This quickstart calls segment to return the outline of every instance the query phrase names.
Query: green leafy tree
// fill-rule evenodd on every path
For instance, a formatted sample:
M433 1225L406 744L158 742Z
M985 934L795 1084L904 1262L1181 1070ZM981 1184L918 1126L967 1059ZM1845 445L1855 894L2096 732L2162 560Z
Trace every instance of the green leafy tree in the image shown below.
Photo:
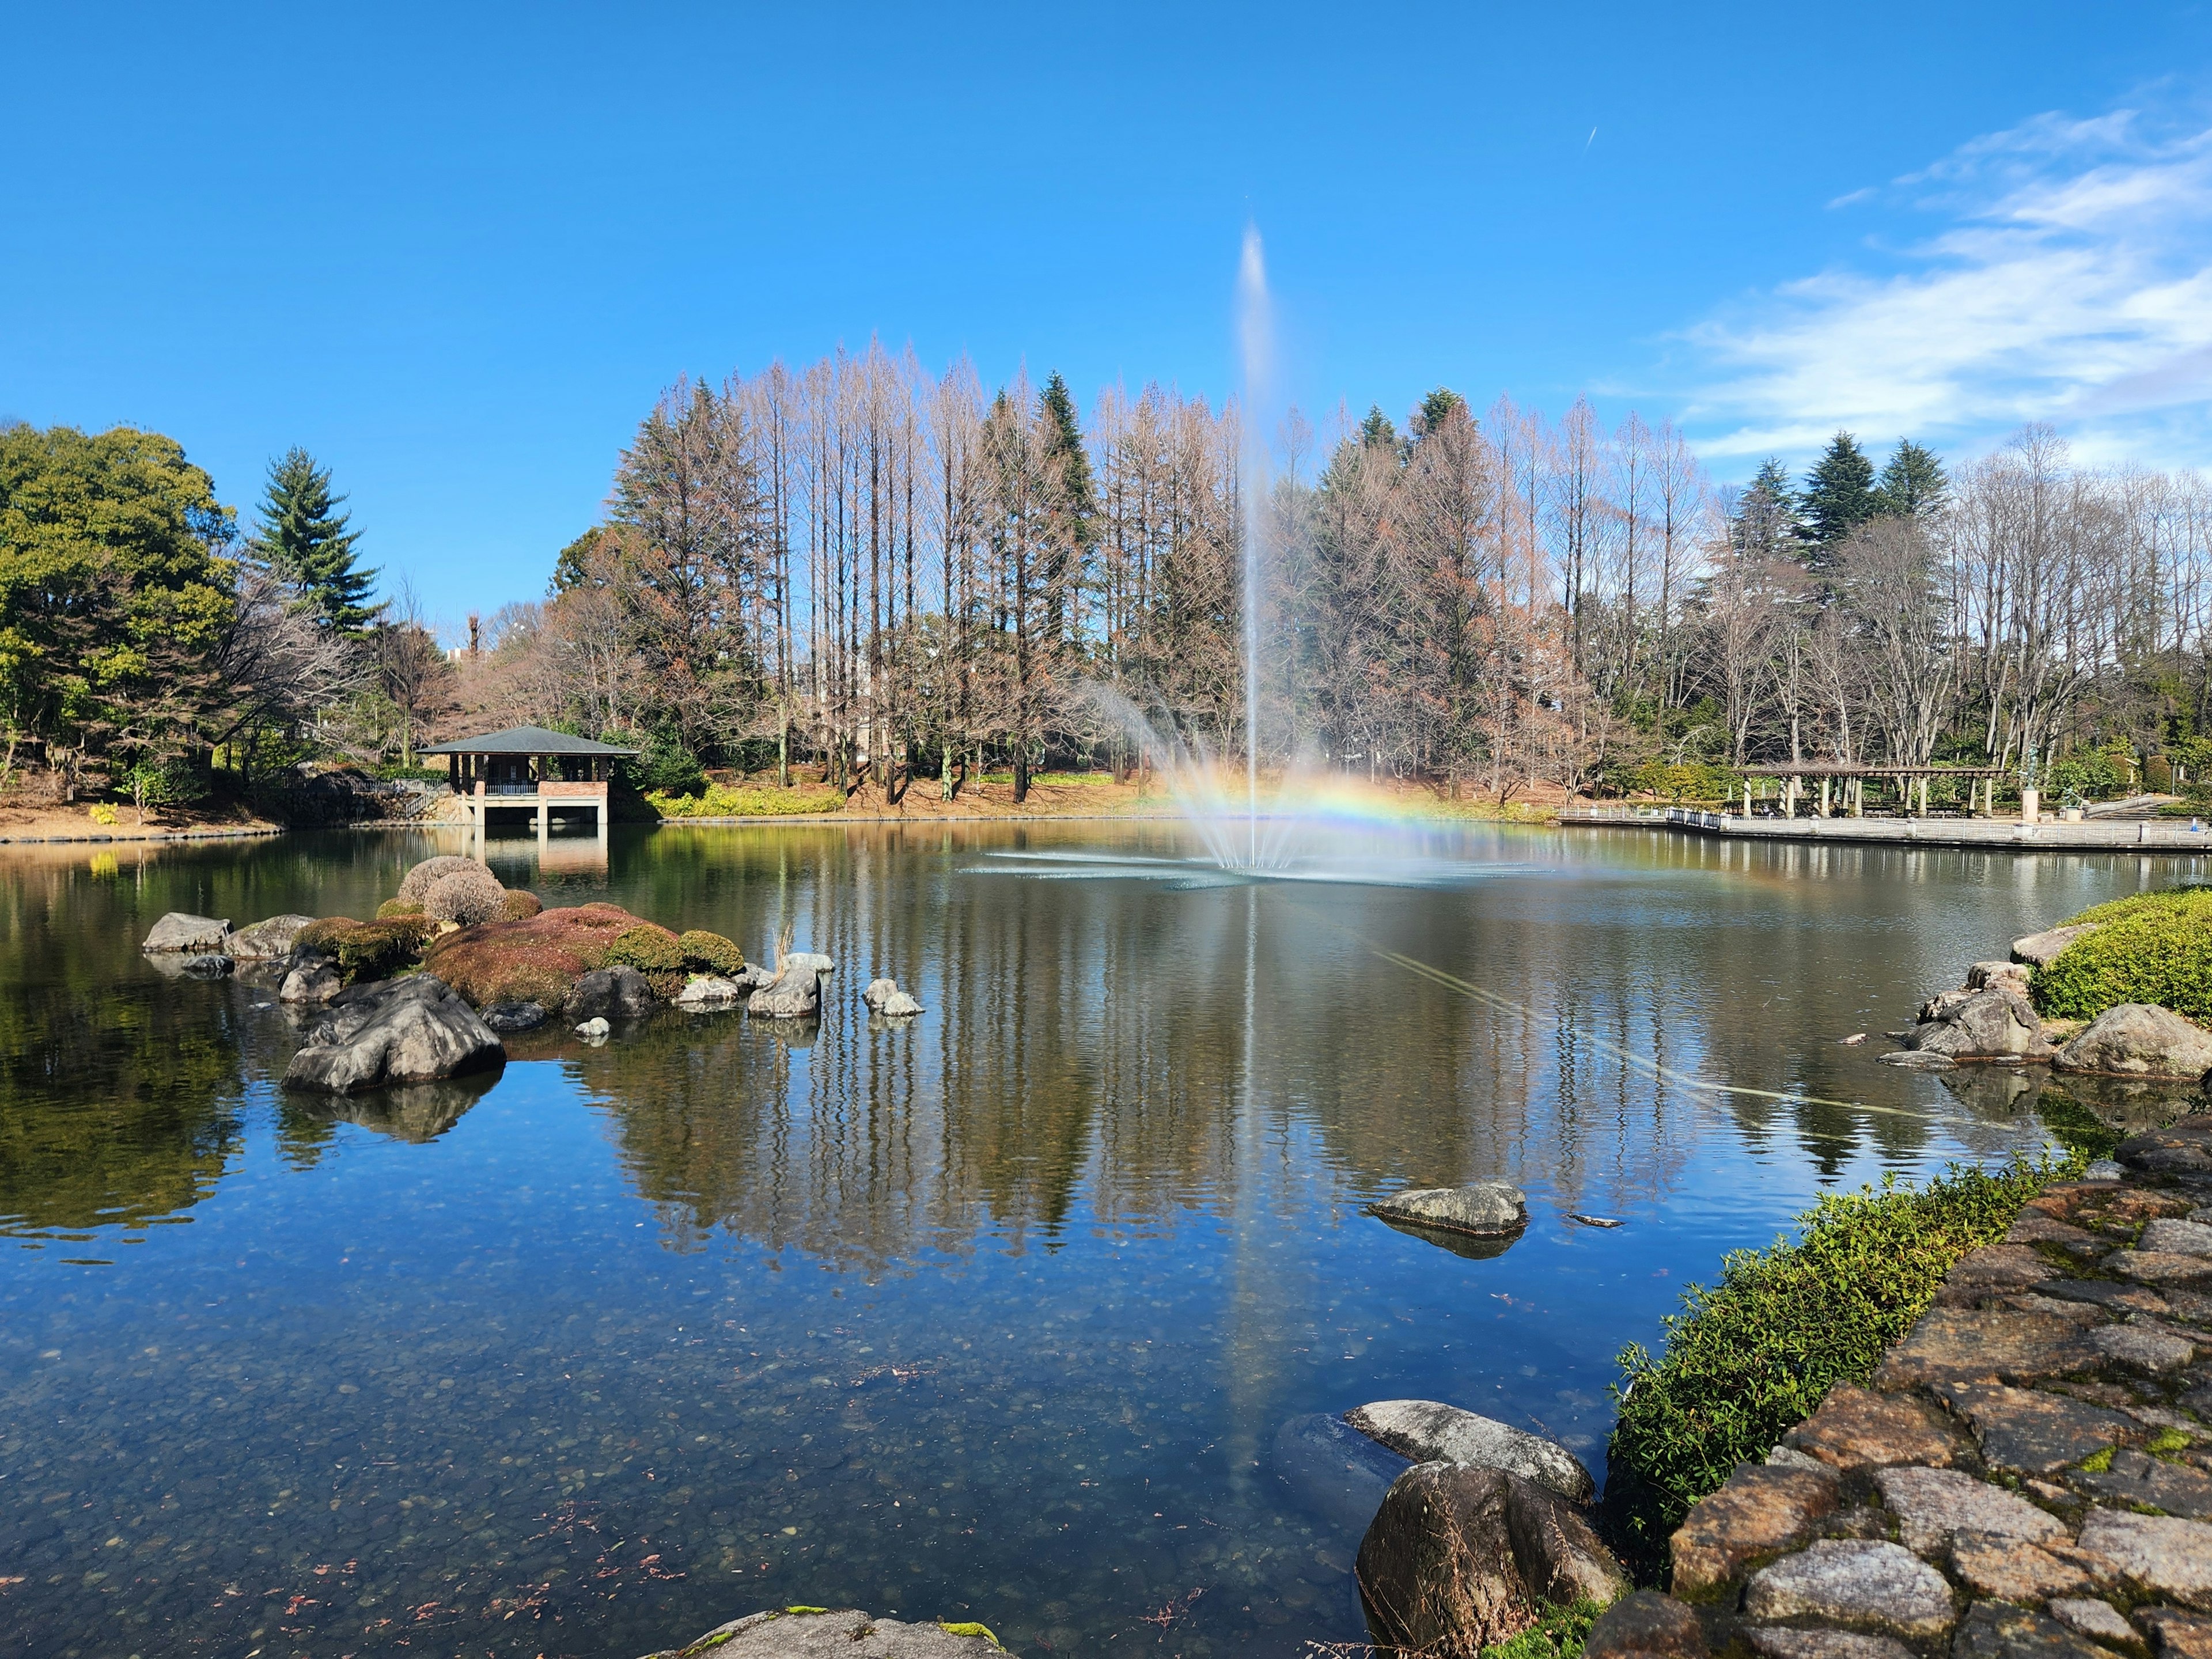
M1850 433L1839 430L1808 473L1799 502L1800 511L1813 543L1824 558L1855 530L1881 513L1883 505L1876 492L1874 467Z
M270 465L264 499L258 508L260 526L246 545L249 555L262 561L276 577L295 587L325 626L349 637L362 635L376 622L383 608L367 603L378 572L356 567L355 552L361 533L349 528L349 516L337 510L347 498L331 494L330 470L318 466L307 452L295 446Z
M1876 490L1880 512L1924 521L1941 512L1949 499L1949 481L1941 459L1932 451L1907 439L1901 440L1883 468Z

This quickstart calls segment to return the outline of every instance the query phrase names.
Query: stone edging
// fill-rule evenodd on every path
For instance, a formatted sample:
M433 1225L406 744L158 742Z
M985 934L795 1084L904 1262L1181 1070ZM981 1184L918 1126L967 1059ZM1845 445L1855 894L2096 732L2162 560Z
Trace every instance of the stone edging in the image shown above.
M1746 1464L1692 1509L1672 1540L1673 1595L1643 1590L1609 1608L1589 1633L1585 1659L1754 1652L1764 1659L1900 1659L1947 1653L1957 1659L2111 1659L2114 1652L2212 1659L2212 1112L2124 1141L2093 1179L2053 1184L2028 1203L2003 1242L1972 1252L1954 1266L1929 1309L1878 1366L1867 1389L1841 1384L1759 1464Z
M77 835L21 835L0 834L0 844L36 845L46 844L90 843L152 844L177 842L260 838L290 833L285 826L259 826L256 827L142 832L99 832Z

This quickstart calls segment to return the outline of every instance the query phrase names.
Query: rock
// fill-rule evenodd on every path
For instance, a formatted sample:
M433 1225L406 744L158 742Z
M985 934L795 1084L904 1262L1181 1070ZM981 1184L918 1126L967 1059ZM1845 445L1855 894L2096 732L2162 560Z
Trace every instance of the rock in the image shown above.
M2015 940L2011 948L2013 962L2033 968L2047 966L2067 947L2095 930L2100 924L2091 923L2053 928Z
M2191 1175L2212 1173L2212 1115L2199 1110L2162 1128L2152 1130L2124 1140L2114 1149L2112 1158L2130 1170L2147 1174Z
M1964 1584L1977 1595L2015 1601L2039 1601L2050 1595L2088 1589L2090 1579L2080 1568L2035 1544L2017 1540L1961 1532L1953 1540L1951 1554L1954 1570Z
M2155 1006L2130 1002L2108 1009L2057 1052L2053 1063L2059 1070L2134 1078L2194 1080L2212 1069L2212 1033L2177 1014Z
M1954 1060L2033 1060L2047 1058L2052 1051L2042 1036L2041 1021L2024 996L2008 987L1976 992L1947 1010L1938 1021L1918 1026L1912 1040L1915 1051L1944 1055Z
M1904 1464L1943 1467L1955 1462L1966 1443L1938 1411L1909 1396L1877 1395L1846 1383L1833 1386L1813 1414L1784 1436L1784 1443L1844 1472Z
M1891 1542L1823 1540L1753 1574L1744 1592L1744 1612L1753 1620L1771 1621L1807 1619L1890 1632L1908 1638L1932 1639L1951 1626L1954 1615L1948 1585L1941 1574L1900 1546Z
M813 1018L818 1014L820 1005L820 972L811 954L784 957L775 981L769 986L753 993L747 1004L747 1012L755 1016L781 1019Z
M2212 1618L2160 1607L2141 1609L2136 1618L2150 1630L2160 1659L2212 1659Z
M1386 1401L1363 1405L1346 1413L1346 1421L1352 1428L1413 1462L1440 1462L1502 1470L1540 1485L1577 1503L1586 1503L1595 1491L1592 1476L1575 1455L1553 1441L1448 1405L1427 1401Z
M1969 968L1965 982L1966 988L1972 990L2009 987L2026 995L2031 978L2027 966L2021 963L1992 960L1974 963Z
M201 979L218 979L234 973L236 964L229 955L219 951L191 955L181 963L181 972L186 975Z
M2064 1528L2056 1518L2012 1493L1960 1470L1905 1467L1880 1470L1873 1476L1885 1506L1898 1517L1901 1540L1917 1554L1932 1555L1948 1547L1955 1534L1966 1532L2040 1543L2064 1536Z
M1921 1024L1940 1023L1947 1019L1951 1013L1978 994L1979 988L1962 988L1941 993L1923 1002L1917 1012L1917 1022Z
M2100 1473L2079 1473L2075 1482L2102 1501L2159 1510L2192 1520L2212 1520L2212 1478L2199 1470L2161 1461L2138 1450L2125 1449L2116 1451L2107 1469Z
M1574 1506L1551 1492L1503 1471L1438 1462L1414 1465L1394 1482L1362 1540L1354 1571L1370 1613L1387 1641L1407 1650L1469 1654L1517 1634L1533 1624L1538 1603L1566 1603L1581 1597L1607 1603L1630 1589L1626 1575Z
M1955 1384L1942 1391L1947 1402L1974 1427L1986 1465L1994 1469L2027 1474L2051 1474L2119 1443L2128 1432L2128 1420L2118 1413L2058 1395L1985 1383Z
M597 1044L604 1043L611 1034L611 1027L608 1020L603 1017L595 1017L574 1025L574 1031L589 1043Z
M642 973L627 964L591 970L577 979L567 1001L565 1012L573 1018L602 1018L631 1019L645 1017L654 1012L659 1002Z
M2153 1285L2182 1285L2212 1278L2212 1259L2196 1255L2157 1251L2122 1249L2112 1252L2102 1264L2106 1270Z
M1482 1182L1454 1188L1407 1190L1367 1206L1369 1212L1387 1221L1485 1237L1501 1237L1520 1233L1528 1224L1526 1200L1520 1188L1504 1182Z
M313 950L296 950L287 963L276 997L280 1003L315 1005L327 1003L343 991L344 984L334 957Z
M2168 1596L2201 1610L2212 1610L2212 1525L2183 1518L2122 1512L2100 1507L2090 1510L2078 1540L2080 1549L2115 1576L2153 1595Z
M2140 1250L2212 1258L2212 1226L2196 1220L2159 1218L2148 1223L2139 1241Z
M895 990L886 999L878 1012L884 1019L909 1018L924 1012L922 1006L909 994L902 990Z
M1911 1650L1893 1638L1831 1630L1801 1630L1784 1626L1749 1628L1744 1633L1752 1648L1765 1659L1911 1659Z
M2109 1659L2105 1653L2056 1621L2024 1608L1999 1601L1979 1601L1970 1608L1951 1647L1952 1659Z
M2077 1255L2092 1256L2103 1255L2110 1243L2083 1230L2044 1213L2024 1210L2006 1232L2005 1243L2054 1243Z
M2082 1178L2092 1181L2118 1181L2125 1177L2125 1167L2109 1158L2091 1160L2085 1167Z
M1939 1306L1974 1306L1987 1295L2036 1285L2052 1276L2051 1267L2035 1249L2025 1244L1999 1243L1972 1250L1959 1260L1948 1273L1935 1300Z
M240 961L274 960L289 956L295 947L298 934L315 919L303 915L287 914L264 920L230 934L225 945L230 955Z
M714 1011L734 1007L744 994L738 984L728 979L713 975L700 975L690 979L673 1000L674 1006L692 1011Z
M1785 1466L1741 1464L1721 1487L1694 1504L1670 1541L1673 1593L1687 1599L1703 1599L1738 1577L1747 1565L1805 1543L1820 1521L1839 1507L1840 1479L1834 1470L1816 1462L1812 1469Z
M496 1033L506 1034L530 1030L544 1024L550 1018L550 1011L536 1001L495 1003L481 1012L485 1024Z
M1879 1062L1909 1069L1926 1071L1939 1071L1951 1069L1957 1062L1946 1054L1914 1048L1906 1048L1877 1056Z
M981 1624L909 1622L873 1617L859 1610L791 1609L760 1612L711 1630L685 1647L646 1656L650 1659L992 1659L1006 1651Z
M887 977L879 977L872 981L864 989L862 994L863 1002L872 1010L879 1010L884 1000L898 989L895 981Z
M1583 1649L1583 1659L1705 1659L1707 1650L1700 1621L1689 1606L1655 1590L1642 1589L1619 1599L1599 1615L1588 1633Z
M222 951L231 931L228 920L210 918L185 913L170 912L160 918L149 931L140 948L146 952L179 951L198 953Z
M285 1087L333 1093L349 1093L395 1083L423 1082L503 1065L505 1052L497 1036L457 994L430 975L353 987L340 994L286 1069Z
M2188 1339L2171 1332L2130 1323L2103 1326L2088 1333L2089 1344L2106 1358L2153 1375L2179 1370L2192 1358L2196 1346ZM2212 1273L2212 1262L2207 1262L2206 1270Z
M1987 1378L2021 1382L2086 1369L2096 1358L2073 1322L2054 1315L1992 1310L1931 1308L1877 1366L1872 1381L1876 1388L1886 1389Z
M777 969L779 975L785 968L811 967L818 976L830 976L835 973L835 964L829 956L817 952L799 951L784 954L778 958Z
M1316 1413L1291 1419L1279 1430L1273 1445L1273 1466L1277 1475L1310 1508L1354 1534L1364 1532L1392 1484L1409 1466L1409 1461L1351 1427L1340 1413Z
M2142 1640L2125 1619L2109 1602L2092 1598L2059 1598L2050 1601L2047 1609L2050 1615L2077 1633L2100 1641L2124 1645L2136 1645Z

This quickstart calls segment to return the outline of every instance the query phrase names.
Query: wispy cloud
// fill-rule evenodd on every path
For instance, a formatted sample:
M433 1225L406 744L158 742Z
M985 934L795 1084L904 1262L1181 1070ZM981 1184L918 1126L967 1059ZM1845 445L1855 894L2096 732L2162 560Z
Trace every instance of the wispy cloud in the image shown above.
M1715 459L1809 451L1842 426L1878 441L1899 433L1974 447L2033 419L2058 424L2090 455L2148 448L2144 459L2212 464L2212 126L2157 121L2138 107L2084 120L2050 114L1971 143L1931 166L1880 190L1838 198L1832 208L1879 200L1937 227L1899 249L1869 241L1861 269L1831 269L1735 304L1686 332L1707 373L1686 416Z

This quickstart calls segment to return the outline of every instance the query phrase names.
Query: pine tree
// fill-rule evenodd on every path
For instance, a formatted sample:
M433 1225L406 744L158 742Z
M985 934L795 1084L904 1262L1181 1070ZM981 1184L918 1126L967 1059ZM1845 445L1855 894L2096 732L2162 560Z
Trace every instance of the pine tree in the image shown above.
M1058 477L1058 505L1074 520L1079 544L1089 546L1096 505L1091 471L1083 442L1079 419L1063 376L1056 371L1047 380L1039 400L1047 422L1046 453Z
M1751 484L1739 495L1730 516L1730 538L1739 554L1771 558L1796 558L1802 556L1805 535L1786 469L1778 458L1771 457L1762 462Z
M319 467L305 450L295 446L270 465L264 500L258 508L260 527L246 544L249 554L263 562L275 576L294 587L325 627L350 636L361 635L379 619L384 607L367 604L378 571L356 568L354 551L361 533L349 528L349 516L336 510L347 498L331 494L330 471Z
M1800 502L1801 513L1822 561L1849 535L1882 510L1875 492L1874 467L1850 433L1839 430L1808 474Z
M1948 479L1942 460L1934 452L1907 439L1901 439L1891 458L1885 465L1876 492L1881 513L1923 520L1940 513L1948 499Z

